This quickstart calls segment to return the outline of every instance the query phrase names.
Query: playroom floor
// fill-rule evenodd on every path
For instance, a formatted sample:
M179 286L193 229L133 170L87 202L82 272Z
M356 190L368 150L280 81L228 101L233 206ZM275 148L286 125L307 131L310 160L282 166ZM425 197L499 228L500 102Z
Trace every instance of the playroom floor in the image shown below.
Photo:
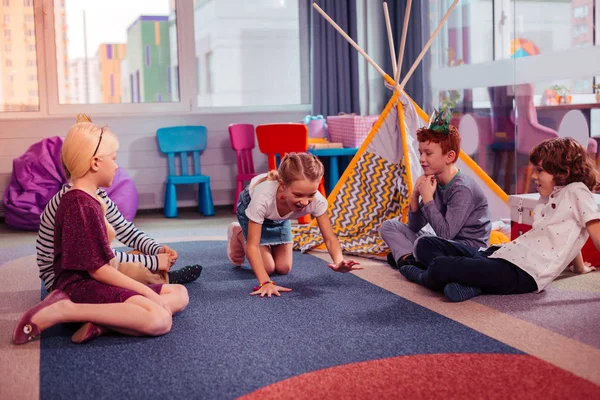
M383 288L388 294L397 296L399 301L409 301L416 309L422 307L435 315L439 315L521 352L535 360L575 379L581 379L600 391L600 336L598 332L600 317L597 306L600 302L600 271L580 277L565 271L545 292L513 296L481 296L473 300L458 304L449 303L440 295L408 282L396 271L379 261L358 258L365 269L352 274L378 288ZM43 379L40 363L42 348L39 341L22 346L14 346L10 342L13 327L20 315L39 300L40 286L35 263L35 232L18 232L7 229L5 224L0 224L0 300L0 398L36 398L45 397L41 392ZM220 252L226 237L226 226L236 218L229 208L221 208L214 217L204 218L194 211L181 211L177 219L166 219L158 212L142 212L135 218L136 226L161 242L179 244L196 241L216 241ZM205 269L229 271L225 254L221 258L216 254L206 258ZM202 273L200 285L221 285L217 277ZM300 282L303 272L299 270L288 277L290 285L294 285L294 276ZM297 281L295 296L310 296L312 292L303 292ZM340 292L345 288L330 284L325 290L334 289ZM407 315L402 324L409 324L414 315ZM371 325L368 329L376 329L368 334L376 334L379 327ZM72 347L67 338L60 346ZM317 257L327 259L323 253L311 253ZM323 276L332 275L324 266ZM185 323L185 315L181 315L181 324ZM204 256L198 255L198 260L201 264ZM306 262L303 257L298 257L299 261ZM573 398L580 398L575 391ZM382 327L387 321L380 321Z

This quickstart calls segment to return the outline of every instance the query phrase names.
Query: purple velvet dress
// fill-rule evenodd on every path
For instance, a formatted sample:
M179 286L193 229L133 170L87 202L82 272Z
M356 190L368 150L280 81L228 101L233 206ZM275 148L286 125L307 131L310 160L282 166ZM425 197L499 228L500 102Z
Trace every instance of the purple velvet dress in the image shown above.
M114 256L108 242L102 207L98 201L82 190L73 189L64 194L56 213L54 240L54 270L56 278L52 289L59 289L65 292L73 302L97 304L106 303L121 303L131 297L140 294L135 291L105 284L93 279L89 273L109 263ZM163 284L152 284L148 286L159 294Z

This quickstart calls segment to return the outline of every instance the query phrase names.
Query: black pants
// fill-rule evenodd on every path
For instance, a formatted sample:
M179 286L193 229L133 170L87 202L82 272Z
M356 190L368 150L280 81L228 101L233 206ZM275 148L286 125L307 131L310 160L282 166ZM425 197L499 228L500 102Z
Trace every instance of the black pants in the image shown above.
M465 286L478 287L484 292L492 294L516 294L532 292L537 290L537 285L532 277L520 268L505 260L496 258L487 258L500 247L492 247L484 251L479 251L475 248L433 236L426 236L418 239L414 250L416 258L424 264L427 269L423 277L425 286L435 290L442 290L447 283L457 283Z

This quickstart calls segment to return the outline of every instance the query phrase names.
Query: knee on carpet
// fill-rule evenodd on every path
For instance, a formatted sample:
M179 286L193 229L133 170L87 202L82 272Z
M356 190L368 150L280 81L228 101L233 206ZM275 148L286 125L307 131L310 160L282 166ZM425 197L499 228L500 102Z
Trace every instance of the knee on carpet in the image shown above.
M283 263L276 266L275 267L275 272L282 275L286 275L289 274L292 268L292 264L290 263Z
M172 325L172 317L170 313L159 305L156 309L151 312L145 325L145 333L152 336L158 336L163 335L171 331Z
M271 274L275 272L275 266L274 262L264 262L264 259L263 261L264 267L267 274Z
M175 299L177 303L173 305L176 312L183 310L189 303L189 296L188 291L186 287L180 284L173 284L172 288Z

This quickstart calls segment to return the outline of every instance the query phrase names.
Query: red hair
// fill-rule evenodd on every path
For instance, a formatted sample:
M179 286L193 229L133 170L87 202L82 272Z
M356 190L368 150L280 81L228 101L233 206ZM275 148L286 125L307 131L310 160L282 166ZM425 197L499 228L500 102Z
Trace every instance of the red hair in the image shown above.
M461 138L460 134L455 126L449 124L449 132L447 133L435 131L424 127L417 131L417 140L422 143L426 142L439 143L444 155L448 154L451 150L456 153L455 163L460 153Z

